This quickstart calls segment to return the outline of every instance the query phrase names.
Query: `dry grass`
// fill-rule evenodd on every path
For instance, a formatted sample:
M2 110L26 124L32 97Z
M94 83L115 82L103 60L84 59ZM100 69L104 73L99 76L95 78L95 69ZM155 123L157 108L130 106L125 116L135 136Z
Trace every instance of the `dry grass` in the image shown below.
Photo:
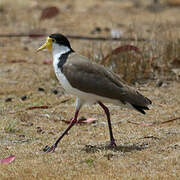
M134 83L138 79L136 86L141 92L153 101L153 108L144 116L134 111L124 110L113 105L108 105L111 111L114 133L118 147L114 150L106 148L109 138L108 129L105 116L99 106L87 106L82 109L80 116L98 118L96 124L82 125L76 125L60 143L55 153L45 154L42 150L47 145L51 145L59 135L67 126L63 121L72 118L74 110L74 97L65 94L54 77L52 66L43 64L44 60L52 58L47 52L36 54L35 51L44 39L12 38L0 39L0 159L12 154L16 156L15 162L6 165L0 164L0 179L87 179L180 179L180 173L180 140L179 121L147 127L128 123L128 119L134 122L162 122L173 118L180 117L180 88L179 77L172 69L178 69L180 52L179 33L179 19L174 19L179 12L176 8L168 9L155 14L145 9L135 9L130 1L123 2L109 1L88 1L82 9L82 1L56 1L52 3L60 8L61 12L55 19L39 22L40 10L48 5L53 5L50 1L30 1L26 2L22 0L14 1L0 1L1 25L0 33L9 32L27 32L33 29L45 29L48 33L58 31L65 33L89 35L92 30L98 25L102 29L106 27L122 30L125 37L144 37L151 40L146 42L92 42L71 40L73 48L97 61L109 54L110 50L123 45L128 44L138 47L143 54L140 56L132 52L120 54L106 65L118 72L122 68L120 72L124 79ZM49 109L41 109L27 110L27 107L47 105ZM93 36L99 36L110 35L103 29L101 33L91 34ZM123 62L122 64L112 66L113 62ZM57 95L52 92L55 88L59 91ZM21 100L22 96L27 96L26 100ZM38 91L40 87L46 91ZM134 65L130 60L133 56ZM8 97L12 101L6 102ZM130 15L126 14L128 8ZM126 63L128 69L124 68Z

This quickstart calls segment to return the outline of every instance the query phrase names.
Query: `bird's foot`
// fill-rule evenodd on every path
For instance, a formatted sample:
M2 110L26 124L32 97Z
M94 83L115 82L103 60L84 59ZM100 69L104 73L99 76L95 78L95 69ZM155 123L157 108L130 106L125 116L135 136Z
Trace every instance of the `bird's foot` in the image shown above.
M55 152L55 147L56 149L57 145L53 144L51 147L47 146L42 150L46 153L52 152Z
M112 148L112 149L117 147L116 142L115 144L115 140L111 141L110 140L110 145L109 143L108 148Z

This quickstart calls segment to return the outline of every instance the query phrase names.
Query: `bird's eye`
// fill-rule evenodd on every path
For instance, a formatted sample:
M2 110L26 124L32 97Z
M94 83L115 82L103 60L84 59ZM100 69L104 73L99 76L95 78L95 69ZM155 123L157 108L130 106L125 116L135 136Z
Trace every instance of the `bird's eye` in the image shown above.
M52 42L56 42L56 40L54 39L52 39Z

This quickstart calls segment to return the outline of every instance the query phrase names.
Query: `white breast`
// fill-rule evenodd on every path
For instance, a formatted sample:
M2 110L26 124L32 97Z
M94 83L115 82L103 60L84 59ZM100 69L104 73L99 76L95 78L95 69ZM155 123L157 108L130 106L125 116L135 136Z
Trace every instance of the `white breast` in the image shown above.
M53 52L53 65L55 72L56 76L60 82L62 86L66 91L67 92L72 94L73 88L72 90L72 86L69 83L64 75L61 71L59 67L58 69L59 58L60 58L62 54L67 53L70 49L68 47L64 46L59 46L58 44L54 43L53 44L53 48L52 46Z

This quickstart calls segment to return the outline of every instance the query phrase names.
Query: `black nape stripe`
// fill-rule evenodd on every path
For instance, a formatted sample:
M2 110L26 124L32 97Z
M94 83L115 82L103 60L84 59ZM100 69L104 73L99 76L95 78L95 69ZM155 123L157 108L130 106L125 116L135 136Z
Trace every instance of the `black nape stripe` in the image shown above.
M70 53L75 52L72 50L69 51L63 54L59 57L59 61L57 65L58 67L58 69L59 67L62 72L63 70L63 66L65 63Z

